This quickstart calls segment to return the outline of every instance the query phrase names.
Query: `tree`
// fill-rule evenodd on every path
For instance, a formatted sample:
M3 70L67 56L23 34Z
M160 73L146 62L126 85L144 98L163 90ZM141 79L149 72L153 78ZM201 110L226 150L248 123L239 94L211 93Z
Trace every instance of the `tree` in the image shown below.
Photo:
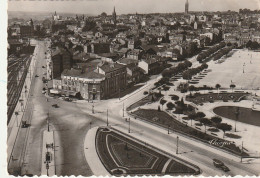
M192 63L190 61L186 60L185 59L184 63L187 67L188 68L192 66Z
M232 126L226 123L222 123L218 124L217 128L223 131L224 135L223 133L223 138L224 138L226 130L227 131L228 131L232 130Z
M162 100L161 98L160 103L162 105L162 109L163 111L163 106L167 101L163 99Z
M218 116L213 116L211 119L211 121L217 125L221 123L222 122L222 118Z
M196 115L196 117L201 118L205 117L206 115L202 112L197 112Z
M107 15L104 11L103 13L101 13L102 18L103 17L107 17Z
M233 89L237 86L235 84L231 84L230 87L232 89L232 93L233 93Z
M168 102L167 105L166 105L169 110L172 110L173 109L175 105L171 102Z
M205 126L205 134L206 132L206 127L210 125L211 125L212 122L208 119L206 118L202 118L198 121Z
M221 86L220 84L216 84L215 88L216 87L218 91L218 95L219 94L219 90Z
M196 89L194 85L190 85L188 89L190 91L194 91Z
M189 113L188 117L191 121L191 127L192 125L192 119L193 121L196 117L196 114L194 113L190 114Z

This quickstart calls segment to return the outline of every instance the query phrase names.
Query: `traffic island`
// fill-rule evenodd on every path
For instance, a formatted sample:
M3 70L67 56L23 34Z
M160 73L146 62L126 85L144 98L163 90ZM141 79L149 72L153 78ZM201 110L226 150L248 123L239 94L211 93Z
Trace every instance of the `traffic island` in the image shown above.
M41 175L54 176L55 174L55 154L54 135L54 131L49 131L45 130L43 133L43 137L42 154L42 162L41 171Z
M113 128L98 128L96 135L96 150L99 157L102 163L108 172L112 175L118 176L135 175L171 175L175 176L180 175L195 175L200 174L200 169L196 166L190 163L172 155L168 153L158 149L153 146L136 139L121 132Z

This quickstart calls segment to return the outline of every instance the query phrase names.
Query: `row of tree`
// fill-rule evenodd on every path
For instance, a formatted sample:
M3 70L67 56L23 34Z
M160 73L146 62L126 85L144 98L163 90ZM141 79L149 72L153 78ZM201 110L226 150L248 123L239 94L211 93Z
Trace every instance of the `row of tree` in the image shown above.
M228 46L230 47L223 48L218 51L214 56L213 59L214 61L219 59L223 56L228 54L233 48L233 46Z
M200 53L197 57L197 59L199 62L203 62L203 61L214 53L218 51L220 49L226 46L226 43L224 42L222 42L212 47L205 51Z
M212 119L205 118L206 115L202 112L196 112L198 113L193 113L188 115L188 117L191 121L191 126L192 124L192 120L198 120L203 126L204 124L205 130L205 132L206 134L207 126L213 126L218 129L222 130L224 132L223 137L224 139L225 133L226 131L230 131L232 130L232 126L226 123L220 123L222 122L222 118L218 116L214 116L210 118Z
M172 67L168 69L166 69L162 72L162 76L164 77L168 77L169 78L173 76L173 75L177 75L177 74L182 72L192 66L192 63L190 61L186 60L184 62L180 63L175 67Z
M184 71L182 75L183 79L187 80L191 80L193 78L191 77L199 73L200 71L201 73L204 69L208 68L208 65L205 63L204 63L198 67L189 69L185 71Z

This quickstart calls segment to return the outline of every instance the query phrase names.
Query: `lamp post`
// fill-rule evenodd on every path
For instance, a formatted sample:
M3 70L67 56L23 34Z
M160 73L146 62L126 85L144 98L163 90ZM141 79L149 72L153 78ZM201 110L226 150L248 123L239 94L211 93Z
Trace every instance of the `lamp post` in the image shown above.
M129 124L128 133L130 133L130 117L129 120Z
M120 99L120 86L119 88L119 101Z
M92 103L92 112L94 115L94 103Z
M177 135L177 143L176 154L178 154L178 149L179 145L178 140L179 142L179 137Z
M109 125L108 118L108 108L107 111L107 127Z
M123 104L123 118L124 116L124 102Z
M239 108L237 108L237 111L235 113L236 117L235 124L235 129L234 129L236 133L236 124L238 119L239 113Z
M50 131L49 126L49 113L48 111L47 118L47 123L48 133Z

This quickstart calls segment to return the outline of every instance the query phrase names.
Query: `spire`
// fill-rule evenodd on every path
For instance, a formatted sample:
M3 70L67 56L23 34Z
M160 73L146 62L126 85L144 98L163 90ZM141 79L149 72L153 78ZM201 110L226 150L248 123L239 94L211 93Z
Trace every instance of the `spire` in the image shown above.
M189 8L189 4L188 0L186 0L185 7L185 13L188 14Z
M57 15L55 10L55 17Z

